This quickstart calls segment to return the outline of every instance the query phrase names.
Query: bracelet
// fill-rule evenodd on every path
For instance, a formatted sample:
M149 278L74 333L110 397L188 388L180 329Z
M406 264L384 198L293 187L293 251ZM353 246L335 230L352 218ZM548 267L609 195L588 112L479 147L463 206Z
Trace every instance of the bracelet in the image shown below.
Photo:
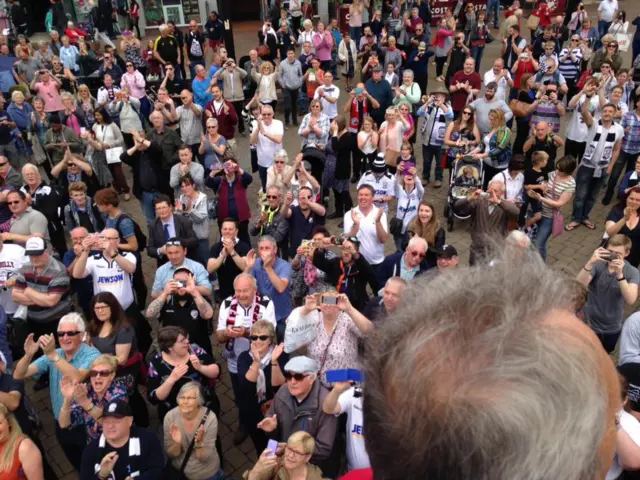
M593 270L591 269L587 269L586 266L583 266L583 268L586 272L590 272Z
M271 362L271 365L274 366L280 367L278 366L280 365L276 362Z
M618 283L619 282L627 280L626 279L624 276L620 278L617 278Z

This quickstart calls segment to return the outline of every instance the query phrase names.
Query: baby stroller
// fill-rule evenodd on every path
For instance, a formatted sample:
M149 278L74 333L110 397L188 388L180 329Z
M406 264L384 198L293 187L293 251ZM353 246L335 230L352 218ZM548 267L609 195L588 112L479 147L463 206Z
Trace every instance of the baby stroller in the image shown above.
M474 159L469 155L458 155L453 162L450 177L449 187L445 204L444 215L447 219L447 224L449 233L453 230L455 217L461 220L469 218L471 214L464 212L456 211L455 202L460 199L466 198L471 188L482 188L484 171L482 159Z

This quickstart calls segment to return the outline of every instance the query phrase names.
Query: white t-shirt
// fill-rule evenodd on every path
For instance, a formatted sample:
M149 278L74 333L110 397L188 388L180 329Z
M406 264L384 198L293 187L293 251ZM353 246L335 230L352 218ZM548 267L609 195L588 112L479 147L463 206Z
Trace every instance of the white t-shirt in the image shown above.
M241 353L250 349L250 343L248 339L244 337L239 337L234 339L233 344L233 350L231 354L223 354L227 360L227 365L230 373L238 373L237 362L238 357ZM254 310L256 303L255 300L250 307L245 308L238 302L234 326L242 326L247 329L251 328L254 317ZM260 311L256 320L266 320L276 326L275 312L273 303L268 296L260 296ZM221 303L216 331L226 330L227 322L230 313L233 297L229 297ZM222 351L226 351L226 346L224 346Z
M620 426L629 436L639 447L640 445L640 422L632 415L621 409L620 414ZM622 474L623 470L618 459L617 452L614 456L612 463L605 477L605 480L616 480Z
M113 294L119 301L123 309L127 309L134 301L131 279L131 275L127 273L119 266L115 260L107 260L100 252L99 254L88 257L84 273L92 276L94 293L109 292ZM130 252L122 252L120 255L135 266L137 263L136 257Z
M267 138L263 133L259 133L258 138L257 149L258 165L265 168L269 168L273 165L275 152L282 148L282 141L277 143ZM280 135L282 139L284 131L283 123L279 120L273 119L270 125L266 126L263 122L264 132L270 135Z
M354 208L356 214L360 220L360 224L356 236L360 242L360 252L371 265L377 265L383 262L385 257L384 252L384 244L378 240L376 230L376 217L378 214L378 208L374 206L366 217L361 211L359 207ZM351 209L344 216L344 230L345 234L349 232L353 226L353 221L351 217ZM381 223L385 232L388 232L387 216L384 212L381 217Z
M362 397L354 397L355 388L353 387L339 395L338 401L341 413L347 413L346 453L348 464L348 470L366 468L370 468L370 461L365 447L365 443L363 433L363 415L362 410L363 404Z
M368 170L360 179L357 184L357 190L363 185L370 185L375 191L374 197L390 195L391 196L396 196L396 181L394 176L388 172L378 175L375 174ZM383 208L385 212L388 212L388 202L374 202L374 205L379 208Z
M614 18L614 14L618 8L618 4L617 0L602 0L597 10L600 12L600 17L602 21L608 22L612 22Z
M25 249L19 245L13 244L4 244L0 253L0 286L4 288L5 281L14 276L24 263L28 262L28 259L25 255ZM4 308L6 315L13 315L19 306L12 300L11 289L6 289L2 288L0 291L0 305Z
M517 199L519 202L522 198L524 181L524 175L521 171L514 179L505 169L505 171L498 173L493 177L491 181L496 181L504 184L506 177L505 196L506 199Z
M509 94L508 80L512 79L511 73L505 68L506 76L501 77L499 81L497 82L498 86L495 96L498 100L508 101L508 92ZM485 88L490 83L496 81L496 75L492 69L491 69L485 73L483 79Z
M314 94L314 99L320 98L320 104L321 102L322 108L322 113L331 119L335 118L338 114L338 104L337 99L339 98L340 92L339 88L334 85L327 87L323 85L317 88ZM330 98L334 99L335 98L337 102L332 103L325 99L326 96L320 97L319 92L320 88L323 90L323 94Z
M586 95L583 95L578 102L571 116L567 125L566 134L567 139L577 142L586 142L586 138L588 133L588 127L584 121L582 116L581 109L586 99ZM589 112L594 116L599 109L599 99L597 95L593 95L590 100Z

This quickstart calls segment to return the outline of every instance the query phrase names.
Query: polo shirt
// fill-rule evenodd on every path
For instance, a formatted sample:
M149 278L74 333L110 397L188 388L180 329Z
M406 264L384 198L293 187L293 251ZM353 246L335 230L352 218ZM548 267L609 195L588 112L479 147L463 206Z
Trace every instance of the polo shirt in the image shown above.
M105 257L101 251L87 258L85 270L92 278L94 294L105 292L110 292L117 298L124 310L125 310L134 302L131 275L124 271L115 260L110 260ZM121 252L120 255L126 260L136 265L137 260L134 254L130 252Z
M359 229L356 235L360 243L360 252L369 263L372 266L380 264L384 261L384 244L379 241L377 237L375 220L378 212L378 207L373 206L369 214L365 216L361 211L359 207L354 208L356 214L360 220L360 224ZM353 226L353 222L350 209L344 216L344 230L345 234L350 231ZM387 217L386 213L383 213L381 219L383 229L388 233Z
M193 273L196 286L204 286L210 289L213 288L209 280L207 271L202 264L186 257L180 266L175 266L169 262L166 263L157 269L152 289L153 292L158 292L162 291L167 281L172 278L177 268L184 266L189 268Z
M158 36L155 41L154 48L163 60L170 63L174 65L177 63L178 55L178 44L176 39L172 36Z
M44 238L48 241L50 240L48 229L48 225L47 218L40 212L28 206L27 209L16 217L12 217L10 229L10 233L25 235L31 235L35 233L44 234Z
M275 308L273 302L267 295L261 295L258 304L254 301L249 307L245 307L238 303L236 312L236 316L234 326L241 326L247 329L251 328L254 318L254 310L259 303L260 307L256 321L263 320L270 322L275 328L276 324ZM248 338L243 337L239 337L230 342L223 348L223 354L227 361L227 365L230 373L238 374L237 360L241 353L250 349L250 343ZM220 306L218 321L216 331L222 331L226 329L231 305L233 300L233 296L229 296L224 300Z
M60 381L63 375L55 366L55 364L44 354L32 363L37 368L36 375L38 377L43 374L48 373L49 377L50 393L53 414L57 421L60 411L63 401L63 396L60 390ZM65 358L70 365L78 369L82 369L89 370L92 362L100 353L96 348L89 346L82 342L78 349L71 359ZM55 350L59 356L64 358L65 354L61 347Z
M271 282L266 271L263 267L261 258L257 258L250 272L256 279L259 294L268 296L272 301L274 305L276 320L281 321L285 319L290 315L292 308L290 288L291 282L291 265L286 261L281 258L276 257L273 267L273 269L279 278L285 278L289 280L286 288L282 293L278 292Z
M335 118L338 114L338 102L332 103L328 101L324 97L320 97L318 89L322 89L324 94L326 94L328 97L338 99L340 94L340 91L338 87L334 85L331 85L328 87L321 85L316 90L314 94L314 99L320 98L320 102L322 106L322 113L331 119Z
M223 299L233 295L234 293L233 283L235 279L243 270L239 269L233 259L227 256L222 263L216 272L219 282L219 296ZM236 238L235 243L235 250L238 255L242 257L246 256L251 248L250 246ZM211 246L209 258L217 258L220 254L222 250L222 242L220 241Z
M30 262L25 263L20 269L17 276L15 285L20 289L28 287L32 288L38 292L47 294L50 293L61 294L61 299L54 307L45 307L34 305L28 306L28 318L38 323L47 323L55 321L70 311L70 278L63 264L50 256L49 262L42 271L38 274L33 266Z
M201 347L212 356L212 347L208 332L208 321L202 318L193 298L191 295L187 295L184 305L181 305L177 296L171 294L163 306L159 318L160 323L163 327L170 326L178 326L183 328L188 332L190 343L194 343Z
M25 251L22 246L15 244L4 244L0 252L0 286L4 286L6 281L16 275L21 267L28 262L28 257L25 256ZM11 299L11 290L3 288L0 292L0 304L4 309L5 313L9 315L13 315L19 306Z
M599 5L597 10L600 12L600 19L605 22L612 22L614 18L614 14L618 9L618 0L602 0Z
M290 206L291 215L289 219L290 247L293 256L300 245L303 239L307 239L316 225L325 225L325 217L310 211L308 216L305 216L302 212L299 206Z

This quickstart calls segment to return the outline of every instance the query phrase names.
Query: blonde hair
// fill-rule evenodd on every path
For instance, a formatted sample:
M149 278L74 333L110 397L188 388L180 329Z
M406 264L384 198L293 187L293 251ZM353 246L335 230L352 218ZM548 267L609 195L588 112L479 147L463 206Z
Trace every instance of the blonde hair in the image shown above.
M493 115L495 120L496 120L501 127L504 127L506 123L505 120L505 116L504 112L500 109L491 109L488 114L489 116Z
M23 433L15 417L4 404L0 403L0 415L6 419L9 427L9 437L3 448L0 452L0 472L9 472L13 464L14 451L18 447L17 443Z
M310 455L312 454L315 446L315 441L313 437L308 433L304 431L298 431L289 436L287 440L287 445L300 445L303 447L305 454Z
M115 373L118 365L118 360L116 356L111 354L101 354L96 357L91 363L91 367L101 364L105 364L109 366L112 372Z
M252 334L257 334L257 332L265 332L270 338L272 346L277 344L277 340L273 324L266 320L259 320L254 323L251 327L250 332Z
M272 74L274 72L274 68L272 63L268 61L265 61L261 63L259 69L261 74L263 74L265 68L270 68Z
M215 118L208 118L206 122L206 126L209 127L207 126L213 125L218 126L218 120Z

